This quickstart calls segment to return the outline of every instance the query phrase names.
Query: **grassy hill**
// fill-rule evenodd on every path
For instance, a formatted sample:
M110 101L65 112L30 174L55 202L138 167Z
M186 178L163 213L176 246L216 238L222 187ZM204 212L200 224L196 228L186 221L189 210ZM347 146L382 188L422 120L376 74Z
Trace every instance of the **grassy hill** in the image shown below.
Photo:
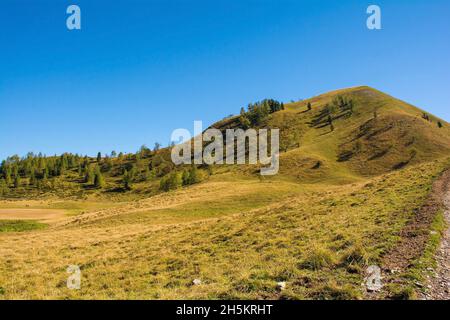
M323 182L330 183L346 183L389 172L410 165L421 163L442 157L450 152L450 125L444 121L426 113L422 110L368 87L358 87L330 92L307 100L284 105L284 110L274 112L257 124L255 128L279 128L281 142L280 175L273 179L285 179L308 183ZM174 171L181 175L184 170L190 170L185 166L175 167L170 158L170 148L153 150L143 147L138 153L96 158L84 157L69 154L58 157L43 157L46 161L34 154L24 158L13 157L9 162L10 167L17 166L16 175L13 168L8 184L4 179L0 180L0 197L10 198L55 196L76 198L101 197L109 199L128 199L153 195L161 192L160 181ZM254 166L198 166L198 180L206 180L216 173L257 176L258 172ZM243 128L237 115L223 120L211 126L218 129ZM99 188L94 185L94 170L100 171L105 183ZM353 106L351 111L346 108L340 108L337 99L351 101ZM131 172L130 187L124 187L125 173ZM20 182L15 186L14 175L20 176ZM92 176L89 180L86 176L90 169ZM0 176L5 175L5 162ZM35 181L30 181L32 171ZM306 109L309 103L312 110ZM59 168L66 162L63 169ZM44 180L44 170L47 176Z
M135 154L93 158L70 155L45 158L33 155L8 162L17 165L2 192L0 209L0 298L119 298L124 299L143 298L162 299L171 298L214 299L227 298L298 299L356 299L366 296L362 285L367 265L381 264L386 253L399 243L400 232L429 196L433 182L450 164L450 124L423 111L369 87L358 87L327 93L307 100L286 104L283 109L269 114L255 125L259 128L280 128L281 146L280 173L272 177L260 177L256 166L197 166L195 182L165 192L160 181L193 170L190 166L175 167L170 161L170 148L151 150L144 148ZM389 296L408 291L421 277L428 264L417 266L413 276L406 271L396 282L385 287ZM67 265L79 265L82 273L81 290L71 290L66 287ZM223 130L243 127L241 116L234 116L215 123L213 127ZM100 187L86 179L90 170L100 172L104 182ZM21 217L31 209L35 210L24 223ZM276 289L279 281L286 282L286 290ZM133 172L128 189L125 183L128 172ZM201 279L201 285L193 285L193 279ZM14 176L15 169L20 178L18 184ZM36 171L31 178L30 168ZM48 176L40 176L43 169Z

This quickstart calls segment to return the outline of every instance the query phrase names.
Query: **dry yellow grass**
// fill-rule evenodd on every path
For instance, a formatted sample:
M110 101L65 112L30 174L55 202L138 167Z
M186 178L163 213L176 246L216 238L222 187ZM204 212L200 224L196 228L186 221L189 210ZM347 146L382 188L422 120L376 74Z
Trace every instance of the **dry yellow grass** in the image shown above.
M421 118L421 110L367 87L360 87L329 93L304 101L287 105L285 110L271 115L267 126L280 128L285 149L280 158L280 174L275 177L256 177L254 166L219 166L213 168L215 172L202 183L162 194L156 194L157 180L137 183L131 192L122 193L105 190L84 190L77 184L59 179L69 200L56 198L56 191L45 195L45 200L20 200L0 202L0 217L14 208L16 218L32 209L43 214L32 216L41 222L53 209L67 214L59 220L48 219L49 226L44 229L20 232L0 232L0 299L92 299L223 299L227 298L238 299L358 299L365 294L361 286L366 266L380 262L382 255L396 244L399 232L429 194L433 180L450 165L446 158L450 152L449 125L438 129L435 116L432 123ZM355 102L355 109L350 116L335 118L333 131L327 126L311 126L311 122L337 94L350 95ZM82 276L80 290L71 290L66 287L68 265L80 265ZM286 281L286 290L280 292L275 288L278 281ZM117 185L120 179L108 176L110 186ZM217 124L227 126L237 118L231 118ZM306 102L312 102L313 110L305 112ZM344 160L339 156L347 150L351 156ZM192 286L193 279L201 279L202 285Z
M249 298L357 298L362 296L361 284L364 266L368 263L376 263L382 253L396 243L396 234L425 197L432 180L448 164L443 159L352 184L329 186L324 184L304 185L280 180L263 182L251 179L220 183L211 181L186 189L158 196L153 203L152 198L116 207L108 214L109 210L87 212L42 230L19 233L0 233L0 278L1 298L6 299L64 299L112 299ZM67 265L79 265L82 273L81 290L70 290L66 287ZM287 281L287 289L281 293L276 290L276 281ZM194 278L202 279L202 285L191 286Z

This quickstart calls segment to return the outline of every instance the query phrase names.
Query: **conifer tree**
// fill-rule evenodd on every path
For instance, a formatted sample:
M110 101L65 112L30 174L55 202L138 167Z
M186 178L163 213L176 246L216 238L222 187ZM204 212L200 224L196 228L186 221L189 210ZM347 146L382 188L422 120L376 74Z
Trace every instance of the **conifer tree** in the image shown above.
M189 184L194 184L199 182L199 180L197 168L195 165L193 165L190 170L189 173Z
M86 170L84 182L90 184L92 184L94 179L94 173L93 169L89 166L85 168L87 169Z
M100 167L97 167L94 174L94 186L97 188L103 188L105 184L105 182L101 172L99 168Z
M34 169L31 171L29 183L31 186L35 186L36 184L36 177Z
M131 183L132 185L132 178L130 172L129 172L125 169L123 177L123 183L124 189L129 190L133 189L132 188Z
M15 188L19 188L21 183L21 180L20 175L17 174L15 177L14 182L14 186Z
M8 167L7 166L5 173L5 181L8 187L9 186L10 186L12 182L11 173L11 169Z
M190 184L190 176L188 171L186 170L184 170L182 174L182 185L185 186Z
M7 184L6 183L5 179L1 178L3 179L0 179L0 195L5 195L8 191L9 189Z

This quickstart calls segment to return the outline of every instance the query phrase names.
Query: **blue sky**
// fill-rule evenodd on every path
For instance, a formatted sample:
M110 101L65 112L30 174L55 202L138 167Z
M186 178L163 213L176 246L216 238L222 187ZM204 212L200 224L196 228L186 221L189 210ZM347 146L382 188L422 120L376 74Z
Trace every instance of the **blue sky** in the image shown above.
M29 151L51 154L69 152L92 155L113 150L128 152L137 150L143 143L152 147L155 141L168 144L172 130L181 127L192 130L193 120L203 120L206 126L228 115L238 113L241 106L267 97L287 101L305 98L334 89L359 85L369 85L423 108L450 121L450 36L450 2L446 0L333 1L269 0L119 0L111 1L89 0L46 0L1 0L0 9L0 160L11 154L23 155ZM372 32L366 28L366 8L372 3L382 8L382 30ZM82 30L70 31L66 28L66 8L71 4L80 5L82 15Z

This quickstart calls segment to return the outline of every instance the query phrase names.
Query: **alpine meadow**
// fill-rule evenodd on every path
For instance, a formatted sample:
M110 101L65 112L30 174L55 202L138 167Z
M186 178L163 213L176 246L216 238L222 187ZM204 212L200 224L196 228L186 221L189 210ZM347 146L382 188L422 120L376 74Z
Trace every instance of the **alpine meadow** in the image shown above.
M367 86L361 86L333 91L308 99L287 103L268 99L252 104L237 115L225 118L210 126L224 133L228 129L280 129L279 174L271 176L260 176L260 165L173 164L170 157L173 146L142 147L135 153L109 153L92 157L68 153L52 156L30 153L24 157L12 156L3 161L0 168L0 299L416 299L430 296L428 285L437 264L435 256L445 229L444 204L450 183L450 124L421 109ZM380 266L383 286L378 290L367 288L368 266ZM81 287L75 291L67 285L67 268L72 265L80 266Z

